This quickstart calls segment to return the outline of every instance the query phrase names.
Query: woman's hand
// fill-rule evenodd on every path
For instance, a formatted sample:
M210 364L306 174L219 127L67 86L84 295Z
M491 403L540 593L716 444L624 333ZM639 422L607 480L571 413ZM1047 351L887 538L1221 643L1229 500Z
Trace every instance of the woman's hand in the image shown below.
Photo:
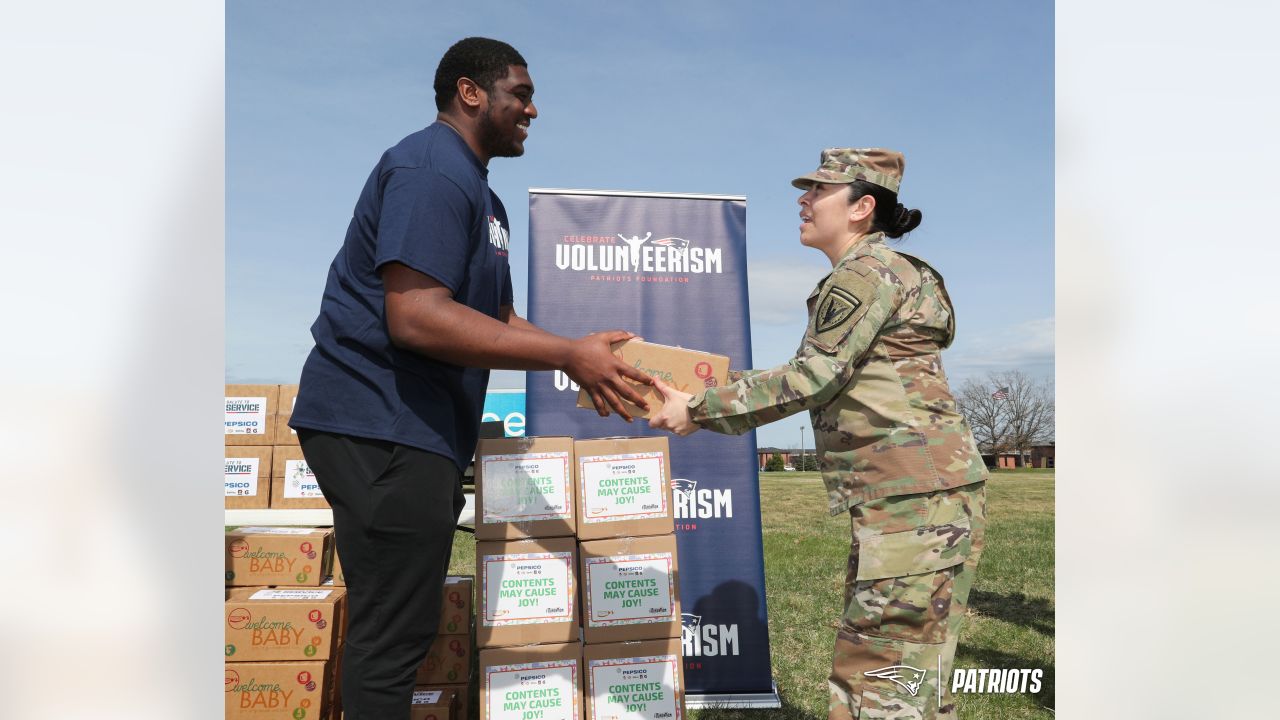
M660 411L650 419L650 427L656 429L664 429L680 436L687 436L701 428L690 420L689 409L687 404L692 395L675 389L655 378L653 382L655 386L662 394L664 398L664 404Z

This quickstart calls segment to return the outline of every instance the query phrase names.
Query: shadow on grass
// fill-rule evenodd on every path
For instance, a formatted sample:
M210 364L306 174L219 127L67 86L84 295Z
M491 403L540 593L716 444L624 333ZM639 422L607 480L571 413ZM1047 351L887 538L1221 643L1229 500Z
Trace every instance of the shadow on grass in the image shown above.
M797 705L789 698L784 695L781 699L782 707L771 709L738 709L715 707L710 707L690 712L690 717L696 720L760 720L765 717L771 720L825 720L826 715L819 716Z
M1035 699L1036 704L1052 710L1055 706L1055 665L1052 663L1045 665L1023 657L997 650L981 648L973 648L961 645L955 668L1000 668L1004 669L1017 668L1040 669L1044 670L1039 693L1025 693Z
M1055 632L1054 626L1055 612L1049 601L1042 598L1029 598L1022 593L1000 594L973 589L970 594L969 605L980 614L1014 624L1025 626L1042 634L1052 637Z

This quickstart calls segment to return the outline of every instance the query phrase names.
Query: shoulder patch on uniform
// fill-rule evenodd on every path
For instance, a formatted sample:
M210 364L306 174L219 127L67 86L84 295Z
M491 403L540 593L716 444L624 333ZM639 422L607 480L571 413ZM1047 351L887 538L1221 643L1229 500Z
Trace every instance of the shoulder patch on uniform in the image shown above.
M825 352L833 352L848 335L852 328L865 315L875 298L877 280L862 275L863 268L835 272L821 293L814 309L810 324L809 341L816 347Z
M862 305L862 301L843 288L833 284L819 304L815 324L815 332L820 334L839 326L843 323Z

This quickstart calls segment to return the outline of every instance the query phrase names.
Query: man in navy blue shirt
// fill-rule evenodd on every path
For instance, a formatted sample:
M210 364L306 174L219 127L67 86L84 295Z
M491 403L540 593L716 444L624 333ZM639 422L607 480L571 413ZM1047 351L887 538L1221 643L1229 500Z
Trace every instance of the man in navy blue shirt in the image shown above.
M347 585L349 621L342 664L342 696L346 720L408 718L414 675L435 635L456 522L464 503L460 477L476 446L489 369L560 370L588 390L601 417L613 410L630 421L621 398L645 405L624 377L646 384L651 380L610 353L609 344L632 336L616 330L570 340L544 331L515 314L509 264L509 226L505 209L486 181L490 158L522 156L531 120L537 117L527 63L513 47L495 40L469 37L449 48L434 76L438 121L387 149L364 186L342 245L330 268L319 315L311 329L316 344L305 363L290 425L298 431L302 450L334 512L336 540Z

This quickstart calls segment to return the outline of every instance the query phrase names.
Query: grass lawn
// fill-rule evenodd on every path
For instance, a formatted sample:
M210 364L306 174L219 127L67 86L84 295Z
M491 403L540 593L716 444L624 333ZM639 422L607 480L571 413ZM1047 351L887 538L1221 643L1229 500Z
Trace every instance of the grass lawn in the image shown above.
M1050 471L1006 471L993 474L988 491L988 536L971 599L971 616L962 635L955 666L962 668L1043 668L1042 691L1034 695L960 695L957 701L960 719L999 720L1021 718L1053 718L1054 699L1054 473ZM797 720L824 720L827 715L827 678L842 599L842 587L849 544L849 516L827 517L822 483L815 472L775 472L761 474L766 582L773 672L784 704L781 710L706 710L689 712L690 720L724 720L734 718ZM457 533L451 571L456 574L474 574L474 542L471 534Z

